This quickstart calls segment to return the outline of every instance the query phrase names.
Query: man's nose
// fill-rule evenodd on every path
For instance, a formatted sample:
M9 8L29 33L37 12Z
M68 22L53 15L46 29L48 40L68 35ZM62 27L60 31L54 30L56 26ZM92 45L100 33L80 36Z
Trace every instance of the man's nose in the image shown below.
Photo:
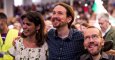
M27 26L26 24L23 24L23 27L24 29L28 27Z
M94 40L91 36L89 39L90 42L94 41Z

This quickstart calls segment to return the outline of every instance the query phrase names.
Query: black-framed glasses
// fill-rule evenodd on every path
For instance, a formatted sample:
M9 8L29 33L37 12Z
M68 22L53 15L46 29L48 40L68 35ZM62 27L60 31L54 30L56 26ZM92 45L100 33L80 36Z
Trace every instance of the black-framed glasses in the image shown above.
M92 34L91 36L85 36L84 39L86 40L90 40L91 37L94 41L95 40L98 39L100 36L96 34Z

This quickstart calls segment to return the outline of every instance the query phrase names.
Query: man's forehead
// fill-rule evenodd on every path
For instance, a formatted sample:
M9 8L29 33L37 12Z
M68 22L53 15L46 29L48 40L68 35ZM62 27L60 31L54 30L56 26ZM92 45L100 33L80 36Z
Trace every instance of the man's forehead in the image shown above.
M99 32L100 31L96 28L89 28L85 30L84 34L95 34L93 33L98 34Z
M65 7L61 5L58 5L54 7L53 11L56 10L63 11L61 10L66 11L66 8Z

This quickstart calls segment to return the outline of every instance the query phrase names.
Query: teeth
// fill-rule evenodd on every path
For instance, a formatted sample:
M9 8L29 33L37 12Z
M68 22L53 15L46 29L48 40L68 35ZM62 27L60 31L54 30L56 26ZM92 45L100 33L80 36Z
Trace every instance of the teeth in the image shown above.
M91 48L98 47L98 44L90 44L89 43L88 48Z
M91 44L89 45L90 49L91 47L95 47L97 45Z
M59 21L56 19L52 20L55 21Z
M23 32L28 32L28 30L24 30Z

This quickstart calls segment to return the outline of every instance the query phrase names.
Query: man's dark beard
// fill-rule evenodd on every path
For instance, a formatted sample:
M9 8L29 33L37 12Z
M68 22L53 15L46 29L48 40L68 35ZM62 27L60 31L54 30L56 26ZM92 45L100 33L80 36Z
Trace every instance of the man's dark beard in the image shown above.
M98 55L101 51L101 49L97 49L99 50L93 54L92 54L88 51L92 56L94 56ZM92 45L92 44L99 47L98 44L94 44L94 42L90 42L90 45Z
M67 23L61 23L60 25L55 28L59 28L67 25Z
M101 52L99 51L93 54L90 55L95 56L96 56Z
M98 51L92 54L88 51L91 55L92 56L97 56L97 55L102 53L102 50L100 48Z

